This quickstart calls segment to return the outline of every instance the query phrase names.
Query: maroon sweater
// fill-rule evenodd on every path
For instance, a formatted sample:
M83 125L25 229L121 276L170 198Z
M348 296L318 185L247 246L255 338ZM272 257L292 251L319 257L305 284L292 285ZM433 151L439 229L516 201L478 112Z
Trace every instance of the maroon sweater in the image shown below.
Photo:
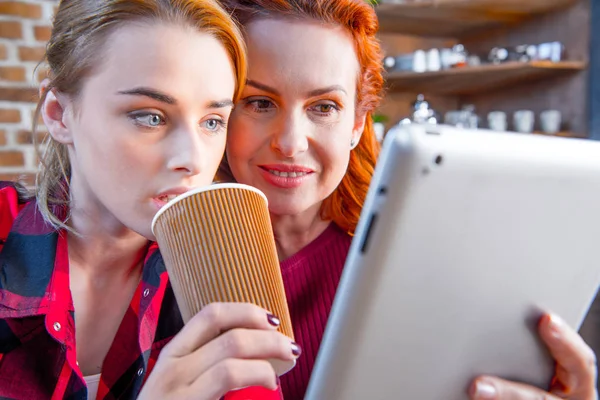
M281 263L281 269L296 342L301 345L303 352L294 369L281 377L281 385L285 400L302 400L305 394L333 301L348 252L351 241L351 237L332 222L329 227L316 239L294 255Z

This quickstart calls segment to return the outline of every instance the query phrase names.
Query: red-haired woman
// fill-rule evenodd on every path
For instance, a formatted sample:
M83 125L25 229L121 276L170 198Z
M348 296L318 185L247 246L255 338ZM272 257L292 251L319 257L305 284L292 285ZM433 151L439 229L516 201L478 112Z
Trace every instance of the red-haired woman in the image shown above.
M222 175L259 188L267 195L296 338L304 350L295 369L281 378L285 400L301 400L304 396L349 247L372 175L378 151L371 116L381 97L383 84L380 46L376 38L378 23L373 8L362 0L227 0L225 5L243 26L249 53L249 72L246 87L230 118L226 153L227 159L222 166ZM558 362L556 388L568 388L570 399L595 399L594 379L596 367L590 350L576 333L547 316L540 323L540 332ZM488 377L482 377L473 383L471 394L475 399L507 399L554 398L536 389Z

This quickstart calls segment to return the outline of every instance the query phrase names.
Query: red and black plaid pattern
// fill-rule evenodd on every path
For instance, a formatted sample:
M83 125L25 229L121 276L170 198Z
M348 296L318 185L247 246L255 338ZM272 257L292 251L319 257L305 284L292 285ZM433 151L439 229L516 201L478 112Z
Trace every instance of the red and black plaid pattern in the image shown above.
M0 182L0 399L87 399L87 390L76 360L74 312L69 286L68 250L65 233L57 231L47 224L37 209L35 201L21 202L13 184ZM145 379L156 362L159 352L182 327L183 323L168 278L163 261L155 244L149 244L145 260L142 278L103 365L97 399L135 399Z

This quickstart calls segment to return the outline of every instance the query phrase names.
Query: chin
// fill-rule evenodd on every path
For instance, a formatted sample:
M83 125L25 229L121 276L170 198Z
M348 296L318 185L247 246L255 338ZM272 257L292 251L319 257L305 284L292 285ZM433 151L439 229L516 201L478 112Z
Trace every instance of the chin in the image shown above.
M151 229L151 225L152 219L140 218L134 221L129 221L125 222L126 227L130 229L130 230L151 241L157 241Z
M151 241L156 241L156 239L154 235L151 230L149 223L148 226L149 227L132 226L130 229L141 236Z
M271 214L279 216L296 215L302 214L312 207L312 205L300 204L295 204L287 202L269 202L269 210Z
M156 241L156 238L150 229L146 230L148 231L135 231L138 233L142 236L151 241Z

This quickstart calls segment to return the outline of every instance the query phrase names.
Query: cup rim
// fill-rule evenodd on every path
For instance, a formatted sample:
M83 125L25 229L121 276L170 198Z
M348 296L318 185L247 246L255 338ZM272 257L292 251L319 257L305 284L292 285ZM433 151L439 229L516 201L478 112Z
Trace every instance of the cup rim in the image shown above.
M166 210L176 203L186 198L196 194L215 190L236 188L237 189L242 189L252 191L260 195L265 201L268 208L268 200L265 194L261 190L249 185L238 183L215 183L210 185L196 188L178 196L168 202L160 208L153 218L151 225L151 231L155 236L154 228L157 220Z

